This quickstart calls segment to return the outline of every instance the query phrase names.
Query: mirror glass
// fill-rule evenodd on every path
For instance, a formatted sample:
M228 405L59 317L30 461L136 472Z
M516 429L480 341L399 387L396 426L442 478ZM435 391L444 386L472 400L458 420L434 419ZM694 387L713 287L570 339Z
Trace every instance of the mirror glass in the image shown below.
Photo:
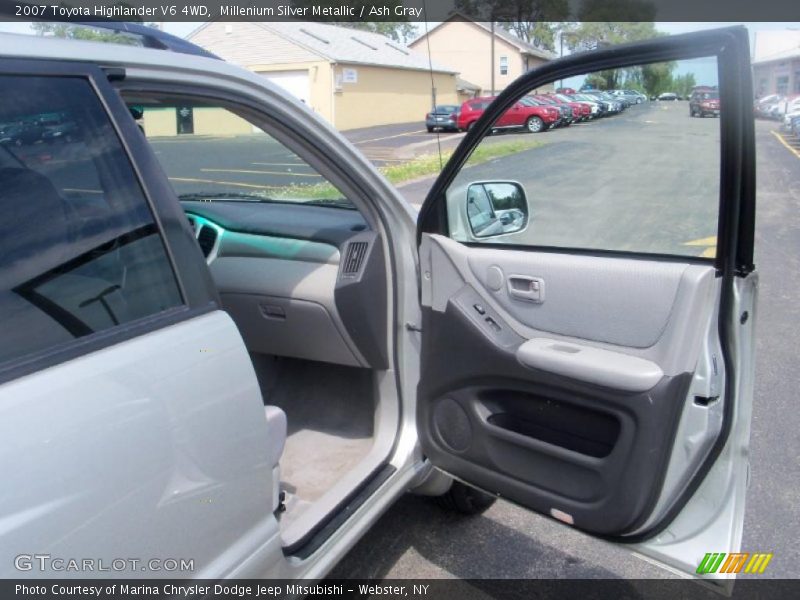
M526 227L528 219L528 207L523 189L519 184L512 182L480 182L469 185L467 192L467 215L473 235L480 238L518 232Z

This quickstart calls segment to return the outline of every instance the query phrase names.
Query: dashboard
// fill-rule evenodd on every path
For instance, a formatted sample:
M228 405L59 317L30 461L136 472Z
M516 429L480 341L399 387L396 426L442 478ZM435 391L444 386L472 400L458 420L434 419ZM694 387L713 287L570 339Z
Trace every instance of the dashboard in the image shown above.
M377 233L372 230L357 210L303 204L230 201L183 201L182 205L211 272L224 308L235 320L249 351L353 366L382 369L387 367L387 281L383 245Z

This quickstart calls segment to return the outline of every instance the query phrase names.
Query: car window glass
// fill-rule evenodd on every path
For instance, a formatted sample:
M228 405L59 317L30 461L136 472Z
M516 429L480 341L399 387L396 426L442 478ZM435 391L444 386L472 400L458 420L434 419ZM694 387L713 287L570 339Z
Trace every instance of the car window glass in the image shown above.
M68 343L77 338L143 318L182 304L181 295L151 212L131 166L101 103L86 80L74 78L0 76L0 122L5 124L0 142L0 197L5 217L0 225L0 327L4 343L0 348L0 362Z
M715 256L719 197L720 149L719 103L702 106L702 119L688 100L692 87L702 85L712 88L718 86L716 58L705 58L592 73L564 80L565 86L577 89L587 84L614 89L622 84L641 86L648 98L667 93L684 98L638 102L602 92L563 97L561 108L576 104L554 119L533 111L535 107L505 112L474 151L447 190L447 202L451 236L458 241L603 251L663 254L711 258ZM526 230L476 239L466 220L473 206L467 192L475 181L518 181L524 189L530 217ZM576 126L560 121L563 114L585 116L589 120ZM544 129L537 122L528 127L538 114L544 121Z
M141 114L140 125L179 198L183 200L242 202L272 202L317 203L339 208L355 208L337 188L300 157L258 126L227 108L199 103L192 100L166 101L150 99L128 99L129 105Z

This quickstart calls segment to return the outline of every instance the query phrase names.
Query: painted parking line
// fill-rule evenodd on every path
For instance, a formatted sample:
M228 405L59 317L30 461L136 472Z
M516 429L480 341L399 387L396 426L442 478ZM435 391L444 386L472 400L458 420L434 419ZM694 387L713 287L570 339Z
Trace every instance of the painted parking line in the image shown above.
M358 145L368 143L389 139L408 136L415 135L422 133L426 133L426 130L417 130L419 131L406 132L404 133L387 136L353 142L354 145Z
M304 163L279 163L257 162L251 162L252 165L260 166L287 167L298 167L311 168L310 166Z
M686 242L682 245L689 246L705 247L705 250L700 255L700 257L709 258L716 258L717 240L717 235L707 237Z
M299 173L284 171L249 170L241 169L225 169L205 168L201 168L200 172L219 173L228 173L251 174L261 174L300 177L310 177L317 178L322 177L318 174L314 173Z
M220 185L227 185L232 186L266 190L269 189L283 189L287 186L273 186L249 184L244 183L195 178L170 177L168 178L173 181L196 183L206 183Z
M775 130L771 130L771 132L779 141L783 145L798 158L800 158L800 152L791 145L785 138L782 134Z

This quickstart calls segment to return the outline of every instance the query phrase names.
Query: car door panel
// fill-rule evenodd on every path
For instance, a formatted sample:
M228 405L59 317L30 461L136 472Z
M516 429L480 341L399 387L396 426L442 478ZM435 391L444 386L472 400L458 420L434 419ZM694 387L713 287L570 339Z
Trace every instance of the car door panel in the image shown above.
M752 319L757 285L752 260L754 198L752 118L743 99L750 95L747 31L735 28L660 39L555 61L517 80L490 106L445 167L421 209L418 230L423 318L417 422L423 450L432 463L455 477L598 536L622 543L681 572L693 574L706 551L738 551L741 542L749 421L752 399ZM587 178L584 194L567 184L562 193L541 183L541 171L533 168L548 157L533 153L466 170L471 152L510 105L532 89L576 75L676 60L707 60L715 60L723 109L718 138L705 147L713 160L715 145L721 169L706 161L694 187L680 199L694 199L677 213L674 198L643 194L632 200L633 214L621 214L611 174L627 162L621 157L596 179ZM462 207L473 184L534 189L530 227L477 239ZM702 231L716 230L710 260L684 250L695 243L689 214L695 214ZM665 188L676 190L692 173L678 168L666 175ZM669 117L652 111L624 122L659 125ZM647 245L672 231L679 242L664 250ZM613 236L628 232L627 247L617 247ZM649 181L633 179L627 185L646 191ZM663 131L664 139L681 139L674 126ZM499 194L492 201L507 207L510 198ZM696 200L717 202L715 214ZM687 141L699 134L680 125ZM716 573L706 577L724 580L735 576ZM570 175L581 181L581 166ZM635 227L633 235L619 224Z
M508 475L502 494L551 515L554 510L585 529L604 534L618 534L635 529L652 503L668 461L674 432L693 379L695 367L712 314L696 308L707 305L715 287L714 269L708 266L663 264L653 274L631 259L609 268L615 259L469 247L437 235L423 237L421 259L431 275L432 286L423 286L423 384L420 388L422 438L437 440L425 451L435 461L443 461L460 472L475 463L482 468L468 475L480 478L482 470L501 469ZM511 299L500 271L542 277L548 293L540 305ZM538 310L553 312L552 324L575 322L573 331L592 331L592 338L568 335L543 320ZM639 320L647 320L651 300L657 321L652 334L657 339L635 337ZM616 310L645 312L643 319L613 319L618 328L603 329ZM595 301L598 282L617 276L608 297ZM514 484L515 479L537 489L532 495ZM475 274L495 270L489 285ZM486 472L483 487L500 491ZM451 422L461 422L462 428L451 432ZM525 360L526 349L539 358ZM666 297L662 310L656 303Z

